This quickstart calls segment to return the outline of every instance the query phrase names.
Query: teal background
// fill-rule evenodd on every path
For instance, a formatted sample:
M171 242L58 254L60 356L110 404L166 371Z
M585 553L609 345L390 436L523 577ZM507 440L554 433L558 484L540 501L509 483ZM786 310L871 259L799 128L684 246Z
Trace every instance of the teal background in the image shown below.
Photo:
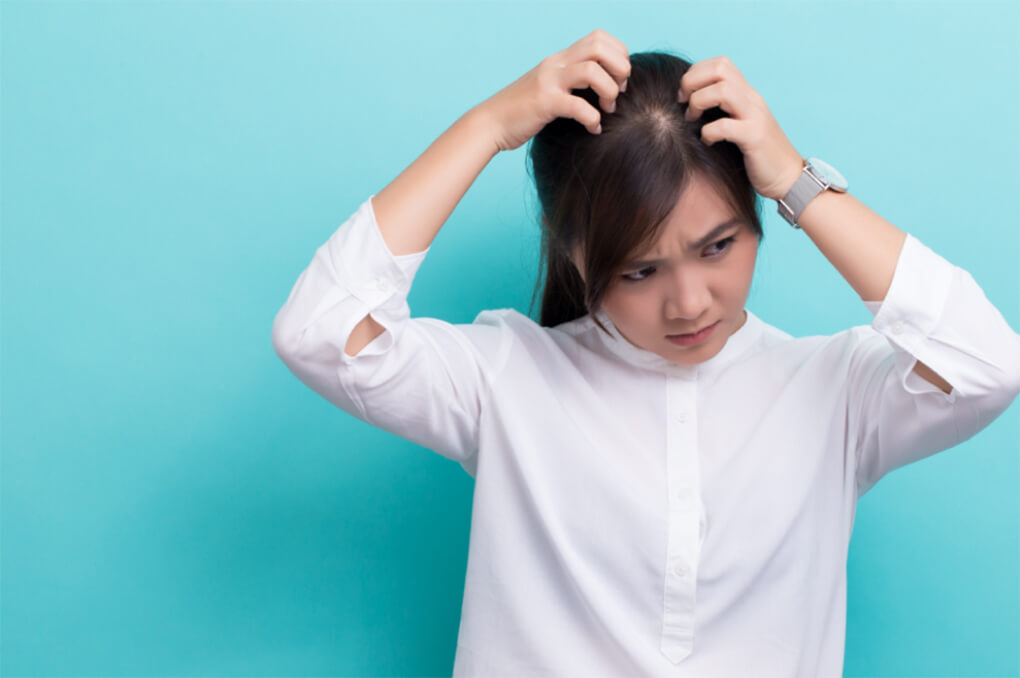
M272 320L316 250L368 196L384 187L461 114L597 27L609 31L635 52L663 48L698 60L726 53L761 94L797 150L839 167L859 200L972 274L1014 329L1020 328L1020 73L1020 10L1016 2L597 2L0 2L0 220L2 224L2 505L0 511L0 672L5 676L448 676L452 669L466 562L473 481L456 463L343 414L298 381L274 353L270 339ZM850 553L845 676L1003 676L1020 674L1020 509L1018 505L1020 405L966 443L888 475L860 502ZM494 158L436 238L408 299L414 315L467 323L482 309L512 307L527 313L537 269L537 204L521 148ZM766 232L748 308L794 335L831 333L872 320L864 304L806 236L781 220L768 200Z

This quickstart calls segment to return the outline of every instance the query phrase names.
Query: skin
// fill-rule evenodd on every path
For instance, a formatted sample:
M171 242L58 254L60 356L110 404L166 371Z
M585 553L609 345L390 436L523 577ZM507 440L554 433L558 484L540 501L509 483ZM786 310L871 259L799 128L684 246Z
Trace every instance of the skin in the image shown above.
M471 110L446 131L410 166L372 200L381 233L394 255L419 252L427 248L483 167L497 152L519 148L555 118L574 118L596 136L601 133L602 115L611 115L620 92L625 91L631 68L628 49L619 39L598 28L574 44L543 59L535 68ZM677 103L685 108L686 120L693 120L716 105L729 114L700 127L701 140L709 146L723 139L739 147L749 179L758 195L777 201L786 195L802 171L804 161L774 118L763 97L751 86L727 56L716 56L693 64L678 82ZM823 191L804 208L797 223L864 301L883 301L889 288L906 234L848 193ZM697 256L681 258L674 249L673 265L665 267L666 281L647 284L658 292L616 292L611 302L625 294L641 302L634 308L612 305L612 317L631 342L664 356L665 333L701 328L700 320L730 319L732 283L717 280ZM368 315L357 325L345 350L351 356L384 329ZM701 348L666 354L669 360L701 360L720 348L718 335ZM913 370L948 394L952 387L919 360ZM572 92L590 87L599 95L599 109ZM682 238L664 241L665 248L681 246ZM753 262L745 267L749 285Z
M746 322L745 304L753 277L758 248L758 237L745 222L734 226L700 249L694 249L690 244L706 235L717 225L737 216L706 179L694 177L667 218L654 249L637 253L638 259L667 259L669 263L636 269L628 267L622 272L636 282L620 279L610 287L602 302L602 308L629 343L677 364L694 366L717 355L730 336ZM668 340L665 335L689 333L704 328L716 322L720 322L707 339L692 346L679 346ZM576 249L572 260L583 278L583 257ZM732 235L733 241L721 242Z

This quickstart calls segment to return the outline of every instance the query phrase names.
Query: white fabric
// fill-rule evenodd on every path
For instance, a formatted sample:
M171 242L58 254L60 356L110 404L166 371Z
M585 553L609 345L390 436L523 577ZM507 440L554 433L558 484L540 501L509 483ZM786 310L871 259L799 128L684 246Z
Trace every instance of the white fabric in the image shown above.
M688 676L697 677L842 676L845 643L846 561L857 500L888 472L970 439L1007 408L1020 390L1020 340L968 272L950 263L908 234L886 300L868 303L874 322L827 336L793 337L752 314L715 357L697 366L678 366L631 344L600 314L612 337L605 336L588 316L548 329L513 309L483 310L470 325L410 316L406 298L415 274L428 251L394 257L379 232L369 197L317 252L273 322L273 346L299 380L351 416L458 461L475 479L468 560L454 676ZM343 351L353 327L369 312L387 330L352 358ZM948 395L911 371L919 359L954 386Z

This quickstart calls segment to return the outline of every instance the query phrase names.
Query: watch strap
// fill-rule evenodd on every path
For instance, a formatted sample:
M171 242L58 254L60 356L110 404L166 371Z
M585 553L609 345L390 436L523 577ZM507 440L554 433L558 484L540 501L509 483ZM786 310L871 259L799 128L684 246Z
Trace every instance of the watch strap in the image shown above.
M805 161L802 171L797 180L786 195L778 201L778 210L781 216L795 228L801 228L797 223L803 210L810 201L829 186L828 182L816 172L809 162Z

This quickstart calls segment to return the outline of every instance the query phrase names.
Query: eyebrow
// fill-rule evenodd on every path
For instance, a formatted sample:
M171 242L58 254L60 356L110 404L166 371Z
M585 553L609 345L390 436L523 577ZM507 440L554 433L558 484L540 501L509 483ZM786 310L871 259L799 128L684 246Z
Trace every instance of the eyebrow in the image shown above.
M709 244L718 237L722 235L734 226L738 225L744 221L739 217L735 217L714 227L710 232L698 240L690 244L692 249L699 249ZM665 259L651 259L647 260L636 260L628 262L626 266L628 269L663 264L669 261Z

